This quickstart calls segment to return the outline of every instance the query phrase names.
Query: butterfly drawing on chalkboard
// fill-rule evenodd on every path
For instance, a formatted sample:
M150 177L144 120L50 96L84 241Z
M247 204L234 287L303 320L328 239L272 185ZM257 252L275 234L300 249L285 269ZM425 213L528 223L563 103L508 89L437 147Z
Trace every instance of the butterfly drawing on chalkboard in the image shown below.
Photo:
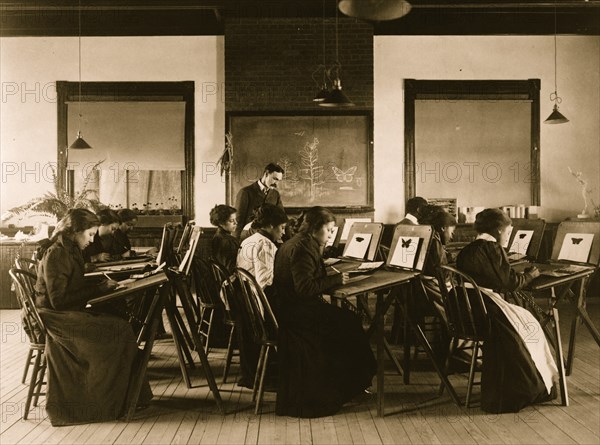
M301 130L303 131L295 132L294 131L294 135L301 137L304 136L305 132L305 130Z
M348 169L349 170L343 171L336 166L332 166L332 169L335 175L337 181L342 183L347 182L349 183L353 181L354 177L354 173L355 174L357 170L357 166L353 166Z
M406 248L410 247L412 240L413 239L401 239L401 244L402 248Z
M522 239L523 239L528 235L524 233L520 233L522 234L519 234L519 238Z
M584 239L582 238L571 238L572 243L575 245L581 244L579 243Z

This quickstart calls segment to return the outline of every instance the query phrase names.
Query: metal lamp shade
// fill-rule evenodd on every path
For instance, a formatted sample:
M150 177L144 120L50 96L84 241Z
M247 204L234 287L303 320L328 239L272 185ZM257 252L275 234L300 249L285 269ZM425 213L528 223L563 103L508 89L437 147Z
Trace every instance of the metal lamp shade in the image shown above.
M69 149L89 149L93 148L81 137L81 133L82 132L78 131L78 135L76 140L69 147Z
M549 116L544 122L546 124L559 124L569 122L569 119L568 119L562 114L558 111L558 107L555 103L553 111Z
M403 0L341 0L338 6L340 11L347 16L372 21L380 21L393 20L401 17L409 13L411 9L411 5L407 2Z
M319 106L328 107L341 107L356 106L346 95L342 90L341 83L340 79L335 79L332 90L324 101L319 102Z

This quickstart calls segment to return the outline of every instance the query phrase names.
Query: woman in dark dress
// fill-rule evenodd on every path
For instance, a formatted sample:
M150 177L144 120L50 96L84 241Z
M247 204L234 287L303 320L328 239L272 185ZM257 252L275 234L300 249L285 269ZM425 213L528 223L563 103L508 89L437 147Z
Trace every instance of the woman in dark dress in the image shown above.
M519 290L540 274L535 267L528 268L525 273L517 273L511 268L504 250L501 246L508 236L512 221L499 209L486 209L476 215L475 228L479 235L476 240L465 247L457 256L457 268L472 277L483 290L484 302L491 321L491 334L483 343L483 362L481 382L481 406L484 411L495 413L508 412L516 412L528 405L549 400L557 396L553 385L558 379L558 372L553 357L542 329L535 317L526 309L507 302L498 294Z
M278 345L279 376L276 407L276 414L298 417L309 418L333 415L347 402L370 386L377 365L359 318L352 312L329 304L323 300L322 293L326 290L345 283L348 279L347 274L337 274L328 276L322 258L322 250L331 235L335 220L331 211L321 207L313 207L307 211L298 233L280 247L275 257L274 276L274 286L278 303L279 334Z
M438 283L438 270L440 266L449 264L451 257L445 246L452 238L457 223L455 218L442 207L434 205L428 205L423 211L422 224L432 225L433 233L421 278L426 294L423 298L416 301L417 307L420 311L420 316L423 322L426 316L437 315L444 326L434 325L439 328L429 333L434 353L442 363L447 357L449 337L447 327L447 319Z
M107 208L97 212L97 216L100 222L98 229L94 236L93 240L83 249L83 255L86 263L94 263L112 261L115 247L115 240L113 235L120 225L120 218L116 212Z
M108 280L95 285L85 282L82 251L93 239L100 223L96 215L86 209L73 209L59 222L51 239L52 243L43 254L39 267L36 285L36 305L47 330L45 355L48 369L48 378L46 410L53 426L115 420L123 414L130 378L138 350L136 340L131 327L124 319L86 309L87 301L117 287L116 281ZM140 403L147 403L152 396L147 382L142 391Z
M217 227L217 231L212 240L211 247L211 252L212 258L225 268L231 273L235 272L237 255L240 245L239 240L233 234L237 226L236 212L236 208L226 205L217 205L210 211L210 220L211 224Z

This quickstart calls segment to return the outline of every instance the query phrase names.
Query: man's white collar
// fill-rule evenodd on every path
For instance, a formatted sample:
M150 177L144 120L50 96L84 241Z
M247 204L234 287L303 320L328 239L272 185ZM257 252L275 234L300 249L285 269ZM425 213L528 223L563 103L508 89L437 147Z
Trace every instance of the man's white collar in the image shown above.
M405 218L410 220L411 221L415 224L418 225L418 218L413 215L409 213L408 212L405 216Z

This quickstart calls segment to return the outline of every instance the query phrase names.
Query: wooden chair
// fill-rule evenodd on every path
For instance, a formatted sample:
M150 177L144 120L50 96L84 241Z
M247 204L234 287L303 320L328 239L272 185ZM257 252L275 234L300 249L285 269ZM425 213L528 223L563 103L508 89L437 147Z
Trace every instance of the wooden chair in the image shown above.
M235 292L233 280L224 267L214 260L209 262L215 283L219 284L219 295L225 307L224 316L224 323L229 328L228 345L226 355L226 359L223 374L222 383L226 383L233 356L233 345L236 328L236 324L234 314L235 308L234 292Z
M35 306L33 295L33 288L30 284L32 280L35 281L35 276L30 272L21 269L11 268L9 274L12 280L15 285L17 297L22 310L22 318L24 327L30 342L28 354L22 381L25 383L26 378L31 361L33 360L33 369L29 383L29 387L23 415L23 420L27 420L32 401L34 407L38 405L39 396L46 394L42 392L46 367L46 363L44 355L45 349L46 330L43 322Z
M209 347L210 337L212 330L214 314L219 302L219 288L213 278L212 268L209 261L196 257L192 266L192 273L196 294L196 298L198 321L198 328L206 354L209 354Z
M271 349L277 350L277 340L278 324L268 301L263 291L254 278L251 273L241 268L236 268L236 275L239 282L239 287L241 296L240 309L245 312L247 317L250 321L254 341L261 346L261 349L255 375L255 379L253 387L253 401L255 401L255 414L258 414L264 391L264 382L269 355Z
M469 408L473 386L481 383L473 381L481 343L489 336L491 327L490 322L480 289L471 277L450 266L441 266L438 279L439 283L447 283L447 286L440 284L440 289L446 314L451 341L444 372L448 376L450 362L456 352L463 350L471 350L471 356L465 405ZM445 387L441 384L439 394L441 395ZM463 340L463 344L460 348L458 344L459 340Z
M15 257L15 268L22 270L28 271L37 276L38 261L31 259L19 257Z

